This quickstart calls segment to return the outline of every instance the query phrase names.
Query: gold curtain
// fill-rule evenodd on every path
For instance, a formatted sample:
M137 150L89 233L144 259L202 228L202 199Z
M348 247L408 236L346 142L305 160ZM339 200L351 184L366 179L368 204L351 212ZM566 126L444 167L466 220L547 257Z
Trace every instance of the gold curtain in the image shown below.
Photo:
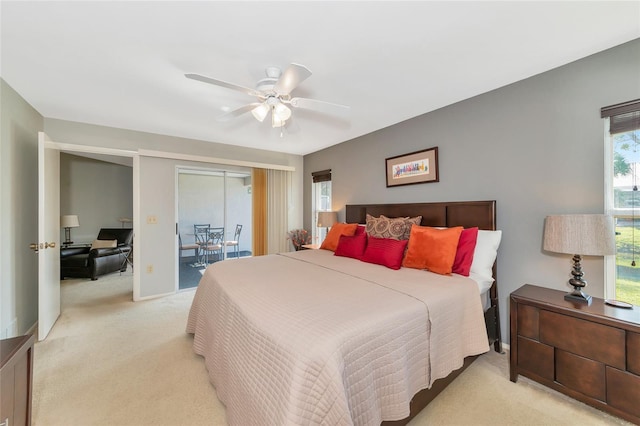
M252 171L252 187L253 231L253 256L261 256L267 253L267 213L267 170L255 168Z

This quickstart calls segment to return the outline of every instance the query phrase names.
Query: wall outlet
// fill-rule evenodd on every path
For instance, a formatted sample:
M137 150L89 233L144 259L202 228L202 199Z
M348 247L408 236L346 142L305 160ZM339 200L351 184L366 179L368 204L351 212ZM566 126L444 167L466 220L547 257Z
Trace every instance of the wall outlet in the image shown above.
M148 265L147 265L146 269L147 273L153 273L153 266L154 265L150 264Z
M147 216L147 224L157 224L157 217L154 215L151 215Z

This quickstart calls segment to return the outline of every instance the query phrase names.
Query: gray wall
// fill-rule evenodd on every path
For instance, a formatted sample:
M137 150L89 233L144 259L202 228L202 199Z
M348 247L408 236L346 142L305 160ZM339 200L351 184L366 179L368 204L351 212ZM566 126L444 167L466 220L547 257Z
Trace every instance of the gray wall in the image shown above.
M38 227L37 218L38 200L37 151L38 133L43 127L43 117L3 80L0 78L0 108L2 112L0 120L0 284L0 337L10 336L25 333L34 325L37 319L38 266L37 255L29 248L29 244L38 242Z
M604 126L599 114L600 107L640 98L640 39L556 69L318 152L304 156L305 189L311 188L311 171L332 169L333 208L344 221L344 204L418 202L468 200L497 200L497 226L504 231L498 258L498 282L503 339L508 340L508 298L510 293L526 283L565 290L571 267L570 257L543 253L541 248L544 217L550 214L573 213L602 213L604 209ZM428 148L438 145L440 182L391 188L385 186L385 158ZM586 291L595 296L603 297L604 261L597 258L585 258L583 269L589 284ZM311 228L311 194L308 190L304 196L304 226Z
M75 242L86 242L91 243L97 236L100 228L116 227L121 228L122 224L118 219L124 217L133 218L133 186L132 167L125 166L69 154L61 153L60 158L60 215L74 214L78 215L80 227L71 229L71 239ZM64 230L62 227L59 241L64 241ZM132 227L130 223L124 227Z

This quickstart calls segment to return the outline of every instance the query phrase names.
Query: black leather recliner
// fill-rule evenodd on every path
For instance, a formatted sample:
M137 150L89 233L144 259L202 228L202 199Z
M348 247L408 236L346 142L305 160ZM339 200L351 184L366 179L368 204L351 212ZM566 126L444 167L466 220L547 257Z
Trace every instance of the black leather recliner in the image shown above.
M98 276L117 271L123 272L127 270L127 261L132 249L133 230L124 228L101 228L97 240L117 240L117 246L108 248L75 247L71 248L61 248L60 252L61 268L61 280L66 277L85 278L91 278L91 280L97 280Z

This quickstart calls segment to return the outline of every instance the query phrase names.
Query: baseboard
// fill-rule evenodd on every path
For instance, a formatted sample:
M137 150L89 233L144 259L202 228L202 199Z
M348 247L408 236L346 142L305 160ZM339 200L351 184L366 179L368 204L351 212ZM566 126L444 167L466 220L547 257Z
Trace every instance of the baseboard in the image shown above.
M135 303L136 302L141 301L154 299L169 296L175 294L175 292L167 292L169 293L159 294L135 298L133 299Z

